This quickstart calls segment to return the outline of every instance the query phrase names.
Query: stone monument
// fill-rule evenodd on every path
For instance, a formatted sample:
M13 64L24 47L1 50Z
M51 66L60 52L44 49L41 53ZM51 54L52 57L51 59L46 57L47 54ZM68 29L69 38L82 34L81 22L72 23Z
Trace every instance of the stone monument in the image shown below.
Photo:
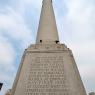
M25 51L20 65L12 88L11 95L86 95L86 92L84 87L78 70L72 52L69 48L67 48L65 44L60 44L55 18L52 4L52 0L43 0L43 2L41 14L40 19L37 36L36 43L29 46Z

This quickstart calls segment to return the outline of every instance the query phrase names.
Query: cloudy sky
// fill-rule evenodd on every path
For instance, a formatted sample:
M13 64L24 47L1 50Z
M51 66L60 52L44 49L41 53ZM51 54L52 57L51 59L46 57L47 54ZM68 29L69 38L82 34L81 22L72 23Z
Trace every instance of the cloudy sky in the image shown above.
M4 95L5 92L9 89L10 89L13 83L18 67L20 63L21 57L25 48L30 45L30 44L35 43L36 36L39 20L41 8L42 0L0 0L0 82L4 83L2 90L0 93L0 95ZM73 52L79 70L84 84L87 92L94 91L95 91L95 0L53 0L54 11L55 13L57 25L59 33L60 41L61 43L65 43Z

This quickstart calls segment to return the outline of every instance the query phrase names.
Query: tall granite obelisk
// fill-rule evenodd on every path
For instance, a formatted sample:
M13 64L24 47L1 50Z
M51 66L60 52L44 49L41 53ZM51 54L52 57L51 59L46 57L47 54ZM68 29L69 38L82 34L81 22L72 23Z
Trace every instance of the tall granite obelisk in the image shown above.
M33 44L28 47L28 49L26 49L22 58L21 64L20 65L12 88L11 95L86 95L85 89L82 82L80 75L78 70L73 56L72 51L63 44L60 44L58 34L55 18L53 9L52 4L52 0L43 0L43 2L41 14L38 31L37 36L36 44Z

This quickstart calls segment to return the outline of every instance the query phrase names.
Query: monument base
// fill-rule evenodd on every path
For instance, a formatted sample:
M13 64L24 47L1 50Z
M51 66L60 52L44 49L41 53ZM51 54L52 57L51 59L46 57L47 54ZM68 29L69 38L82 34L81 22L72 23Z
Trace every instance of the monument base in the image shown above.
M82 82L76 65L73 55L70 49L69 49L63 44L44 44L40 43L40 44L31 45L25 52L20 66L12 89L12 95L86 95L86 93Z

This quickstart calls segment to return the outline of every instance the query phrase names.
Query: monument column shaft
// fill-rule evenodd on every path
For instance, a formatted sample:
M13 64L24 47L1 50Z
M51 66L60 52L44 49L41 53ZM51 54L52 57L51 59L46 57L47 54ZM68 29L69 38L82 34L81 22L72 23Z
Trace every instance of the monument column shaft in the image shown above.
M56 24L55 17L52 4L52 0L43 0L42 10L41 13L39 25L38 29L37 38L36 42L39 43L41 41L59 41L58 33Z

